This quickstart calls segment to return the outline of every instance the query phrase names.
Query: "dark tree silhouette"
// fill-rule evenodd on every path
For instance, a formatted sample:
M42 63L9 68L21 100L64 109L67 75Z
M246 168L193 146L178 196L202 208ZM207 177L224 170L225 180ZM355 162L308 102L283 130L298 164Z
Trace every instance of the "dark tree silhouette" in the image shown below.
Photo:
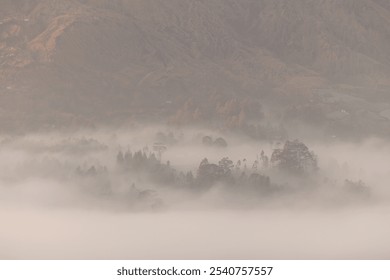
M224 172L223 168L218 165L212 163L210 164L207 159L208 158L204 158L201 162L197 172L197 180L199 185L204 186L210 186L223 177L224 173Z
M218 165L222 168L224 175L230 175L233 167L234 167L233 162L227 157L225 157L220 160Z
M227 147L228 145L226 141L226 140L221 137L219 137L215 140L214 144L215 146L220 147Z
M303 143L297 140L292 141L287 141L284 145L283 149L275 149L272 154L271 158L271 162L273 166L280 168L281 170L289 172L295 174L301 174L310 173L317 170L318 168L316 155L311 151L309 151L308 147Z

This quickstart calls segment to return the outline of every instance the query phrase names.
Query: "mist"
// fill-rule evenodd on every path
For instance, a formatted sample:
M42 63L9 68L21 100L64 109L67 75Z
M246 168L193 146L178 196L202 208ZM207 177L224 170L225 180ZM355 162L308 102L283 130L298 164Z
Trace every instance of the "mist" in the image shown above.
M9 259L387 259L390 249L386 242L390 227L385 221L389 218L389 191L390 173L387 164L390 144L385 140L371 138L359 143L342 141L305 143L318 158L318 170L303 174L294 174L271 164L267 167L259 165L254 169L253 162L259 159L262 151L270 157L272 152L284 146L281 142L258 141L242 135L204 129L180 129L163 126L152 126L130 130L114 130L104 129L88 131L27 134L23 136L3 136L0 149L0 213L2 224L0 235L0 259ZM211 164L228 157L233 163L229 176L209 181L201 180L200 163L206 157ZM123 167L117 155L130 151L134 156L139 151L151 155L159 169L149 172L147 168ZM205 135L214 140L221 136L228 145L222 147L204 143ZM251 183L251 172L269 178L270 183ZM194 178L191 184L181 179L180 173L192 172ZM157 144L165 146L161 154L153 149ZM243 159L247 163L238 171L237 162ZM165 144L160 143L162 135L166 135ZM248 179L242 179L242 173L248 173ZM156 176L156 170L163 170L162 175Z
M283 209L268 211L235 212L229 211L200 211L168 212L155 214L137 213L117 213L96 211L68 210L45 211L36 209L5 209L2 205L2 217L4 229L1 234L2 241L0 257L6 259L223 259L387 259L389 250L387 239L390 229L386 221L389 217L388 207L378 207L328 212L320 211L294 211Z

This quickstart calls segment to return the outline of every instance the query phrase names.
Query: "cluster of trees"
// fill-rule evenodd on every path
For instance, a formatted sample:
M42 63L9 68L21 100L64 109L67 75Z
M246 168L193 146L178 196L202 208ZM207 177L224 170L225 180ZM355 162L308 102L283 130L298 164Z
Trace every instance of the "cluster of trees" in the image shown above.
M227 157L222 158L217 164L209 162L207 158L202 160L194 176L193 171L183 172L179 172L171 166L169 161L165 164L158 160L154 153L147 153L144 151L140 150L134 153L128 151L124 153L120 151L117 156L117 164L122 171L140 174L146 174L154 183L169 185L175 187L183 187L196 189L200 190L209 188L215 184L220 183L229 186L245 186L265 189L271 186L269 177L261 174L257 169L257 164L253 164L251 168L247 168L246 163L242 165L240 159L235 166L232 161Z
M150 152L148 148L143 149L133 153L129 150L124 153L121 150L117 155L117 163L121 170L125 172L137 172L138 175L147 174L150 178L159 183L172 184L175 182L176 170L172 168L169 160L164 165L156 156L154 152Z
M294 174L306 174L310 173L315 172L318 168L317 156L311 151L308 148L305 144L297 140L292 141L286 141L282 149L275 149L272 154L271 159L271 165L278 168L283 171Z
M271 187L270 178L264 174L270 169L276 169L281 172L287 173L293 175L301 176L315 173L318 169L318 164L316 155L303 143L297 140L292 141L286 141L283 148L275 149L271 155L271 159L262 151L255 161L249 165L246 159L238 160L235 165L228 157L223 158L216 164L208 162L207 158L203 159L197 171L197 180L200 185L211 185L219 181L233 185L248 185L266 188Z
M269 189L271 185L270 178L267 176L262 174L257 170L255 168L249 169L245 166L241 169L241 161L238 161L236 165L227 157L223 157L217 164L213 163L209 163L208 159L206 158L202 160L197 171L197 175L196 180L197 185L201 187L209 187L219 182L220 182L228 186L236 186L249 187L256 188L260 190L265 190Z
M272 185L269 177L265 175L270 168L296 175L305 175L314 172L318 169L317 158L314 153L310 151L305 144L297 140L293 141L286 141L283 148L274 150L270 159L262 150L255 161L249 164L245 158L238 160L236 164L227 157L222 158L218 163L210 163L206 157L202 160L194 176L193 172L179 172L171 166L170 162L162 163L160 159L152 152L147 148L136 152L126 151L124 154L121 150L117 156L117 163L122 171L135 172L138 174L146 174L157 183L161 184L169 184L173 186L182 186L204 188L209 187L219 182L228 185L249 186L263 188L268 188ZM214 144L218 139L213 142L211 137L205 135L206 143Z
M187 172L179 171L172 167L170 162L163 163L160 158L147 148L132 153L129 149L125 152L119 151L117 155L116 160L119 171L129 175L133 178L133 182L146 180L155 183L160 186L164 185L175 188L179 188L197 191L207 190L215 185L220 185L226 188L240 192L251 191L259 193L275 193L285 188L272 182L268 174L282 173L303 178L309 175L315 174L318 169L317 156L303 143L297 140L292 141L286 141L281 148L274 149L270 157L262 150L253 162L249 162L244 158L239 160L235 163L226 156L217 162L211 162L206 158L203 159L193 174L192 170ZM79 177L86 178L105 178L101 176L108 173L107 168L103 166L94 167L96 166L87 167L80 167L76 170ZM368 187L361 181L355 182L346 180L343 188L349 192L358 193L368 193ZM135 196L140 198L145 197L154 202L155 195L137 189L133 183L132 189ZM101 192L109 190L107 182L101 185Z
M214 141L213 138L210 136L207 135L202 138L202 144L206 146L224 147L227 147L228 145L225 139L221 137L217 137Z

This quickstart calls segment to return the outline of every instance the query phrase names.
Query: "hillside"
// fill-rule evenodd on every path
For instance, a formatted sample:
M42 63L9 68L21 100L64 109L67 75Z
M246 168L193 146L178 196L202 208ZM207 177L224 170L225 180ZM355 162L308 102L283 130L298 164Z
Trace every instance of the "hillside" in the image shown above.
M160 121L177 124L209 123L208 119L229 128L265 119L303 122L326 128L330 134L363 132L376 134L388 131L390 115L390 4L384 0L299 0L295 1L247 0L214 0L210 1L176 0L6 0L0 2L0 127L2 131L98 125L134 121Z

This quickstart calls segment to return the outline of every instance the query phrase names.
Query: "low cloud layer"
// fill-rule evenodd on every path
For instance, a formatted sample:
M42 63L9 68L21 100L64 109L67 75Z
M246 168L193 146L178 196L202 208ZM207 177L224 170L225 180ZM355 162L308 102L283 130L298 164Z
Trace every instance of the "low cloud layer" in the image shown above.
M271 169L260 169L256 172L270 177L271 188L279 188L277 192L255 192L251 189L241 190L241 186L219 181L200 191L183 187L175 181L175 185L159 183L153 175L121 169L117 161L117 152L130 150L135 152L146 147L152 152L159 130L167 134L168 128L156 127L133 132L116 131L84 132L69 134L32 135L2 138L0 150L0 218L3 222L0 238L0 259L240 259L387 259L390 251L386 241L390 228L385 222L390 216L388 183L390 179L386 161L390 145L385 141L374 139L359 143L305 143L317 154L319 169L315 176L296 177ZM249 170L262 151L269 156L279 143L261 143L231 135L205 131L173 131L173 141L167 144L167 150L160 155L162 163L178 173L191 171L196 179L199 162L206 157L215 164L223 157L229 157L234 163L245 158ZM227 147L204 146L202 139L206 134L215 138L221 136L229 143ZM369 191L362 194L360 190L361 185Z

